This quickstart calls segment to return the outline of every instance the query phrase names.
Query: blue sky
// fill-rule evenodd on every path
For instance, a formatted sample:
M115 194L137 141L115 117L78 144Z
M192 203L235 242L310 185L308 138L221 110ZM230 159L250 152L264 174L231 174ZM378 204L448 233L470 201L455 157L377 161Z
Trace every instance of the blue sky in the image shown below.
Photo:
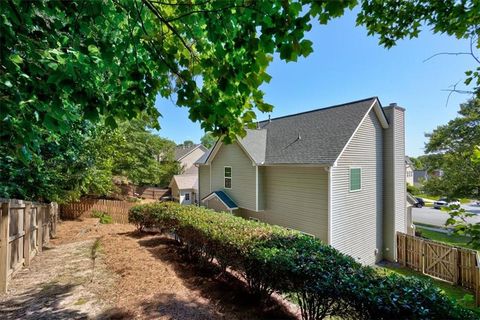
M263 86L266 101L276 106L270 116L276 117L355 100L377 95L384 106L394 101L406 109L406 155L417 156L423 154L425 139L424 134L431 131L440 124L444 124L457 115L458 107L469 96L458 94L452 94L447 106L448 92L441 91L458 82L463 83L465 71L474 67L473 59L468 56L438 56L426 62L424 60L437 53L467 51L469 47L468 41L446 36L434 35L428 30L423 31L417 39L403 40L390 50L379 47L377 37L368 36L365 28L355 26L355 14L349 11L344 17L334 20L324 27L316 24L306 37L314 42L314 52L307 58L302 59L295 63L286 63L275 57L267 72L272 76L271 82ZM199 124L191 122L188 118L188 109L175 106L174 102L159 98L155 104L162 115L160 135L180 143L187 139L198 142L203 134ZM268 115L259 113L257 116L259 120L267 119Z

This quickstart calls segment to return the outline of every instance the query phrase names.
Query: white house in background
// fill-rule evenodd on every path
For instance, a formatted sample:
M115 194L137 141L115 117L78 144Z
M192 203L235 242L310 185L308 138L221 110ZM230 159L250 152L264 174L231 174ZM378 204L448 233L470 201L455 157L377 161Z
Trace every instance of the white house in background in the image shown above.
M373 264L383 259L396 260L396 232L411 232L411 222L407 214L405 170L405 138L404 109L393 104L383 108L377 97L362 100L263 121L253 130L248 129L246 136L231 144L224 144L219 140L210 151L197 161L199 169L199 192L201 204L219 211L226 211L248 219L254 219L298 230L317 237L328 244L366 264Z
M412 186L414 185L414 173L415 169L412 162L408 156L405 156L405 167L406 179L406 183Z
M187 205L190 204L197 204L199 200L198 197L198 168L193 164L197 161L204 155L207 150L203 145L199 144L186 147L182 146L176 148L175 153L175 159L180 162L182 169L182 174L173 177L169 185L171 192L172 198L179 203Z

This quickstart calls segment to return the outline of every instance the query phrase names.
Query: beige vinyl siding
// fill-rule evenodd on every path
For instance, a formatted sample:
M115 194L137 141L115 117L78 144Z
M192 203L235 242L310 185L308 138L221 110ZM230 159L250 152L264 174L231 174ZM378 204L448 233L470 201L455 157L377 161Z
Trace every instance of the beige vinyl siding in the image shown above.
M263 167L259 166L258 169L258 210L261 211L261 210L265 210L266 204L266 200L265 202L266 197L265 182L265 171L266 167Z
M199 180L198 184L199 188L199 201L205 197L211 192L210 189L210 166L202 165L200 165L198 169L199 169Z
M264 199L265 203L265 210L258 212L242 209L233 212L247 218L256 218L261 221L290 228L314 235L327 243L327 187L328 173L321 167L281 166L267 166L265 167L259 167L259 172L263 178Z
M200 146L199 148L197 148L180 160L180 161L182 168L182 172L184 172L193 167L195 162L202 157L205 152Z
M385 112L390 123L390 128L385 131L384 155L385 169L385 183L384 188L385 192L384 207L384 222L383 226L384 238L384 254L386 259L393 261L396 259L396 231L406 232L406 197L405 174L405 162L404 111L398 108L386 107Z
M405 134L404 130L405 126L404 121L404 111L394 108L394 115L395 120L394 129L394 136L395 142L394 147L395 185L395 231L406 232L406 182L404 178L406 174L404 162L405 156L405 140L404 138Z
M256 169L249 157L246 154L236 142L228 145L224 144L221 146L211 163L211 191L221 190L227 193L238 206L244 208L251 210L255 210L256 206ZM232 183L231 188L227 189L224 188L224 167L226 166L232 168Z
M228 208L219 200L217 198L213 197L205 202L205 206L218 212L229 212Z
M355 258L363 264L373 264L381 259L382 242L383 182L383 155L382 127L375 113L372 109L362 123L337 162L337 167L332 167L331 216L331 245L342 252ZM361 190L350 192L350 168L361 168ZM378 254L374 253L378 250Z
M171 184L171 193L172 197L176 200L179 201L180 197L180 191L174 178Z

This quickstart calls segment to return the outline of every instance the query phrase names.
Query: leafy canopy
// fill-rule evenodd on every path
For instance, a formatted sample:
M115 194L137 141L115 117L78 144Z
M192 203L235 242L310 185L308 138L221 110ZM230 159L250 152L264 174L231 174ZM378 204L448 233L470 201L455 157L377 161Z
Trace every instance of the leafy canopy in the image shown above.
M157 96L173 98L178 106L189 108L189 119L201 122L202 129L216 136L222 135L227 142L245 134L245 128L254 124L256 117L255 111L268 112L274 107L264 100L264 94L259 88L272 78L266 71L274 55L285 61L295 61L313 52L313 42L304 38L315 21L325 24L357 5L357 0L335 0L329 1L307 0L290 1L276 0L165 1L149 0L40 0L29 2L18 0L0 1L0 119L1 123L2 181L19 181L24 178L31 183L39 182L57 188L49 162L57 158L59 163L79 160L79 152L91 132L104 125L114 128L124 121L146 114L158 129L157 119L159 114L153 105ZM373 1L363 0L357 22L366 26L370 34L380 35L380 43L388 48L404 37L416 37L423 26L431 27L434 32L472 39L472 51L479 46L479 1ZM476 79L478 93L478 69L467 74L467 82ZM84 166L91 167L90 161L85 160Z
M480 163L475 161L475 155L476 151L480 145L480 99L476 98L460 105L459 116L448 122L448 124L437 127L431 134L427 134L429 140L426 146L426 152L431 153L430 162L436 164L438 169L442 169L445 175L440 179L432 179L425 184L425 188L437 194L441 194L453 197L462 197L475 198L480 197Z
M4 150L4 145L0 145L0 197L55 201L60 202L76 200L83 195L107 196L114 192L113 178L121 176L138 185L155 185L166 186L173 175L179 172L179 166L174 160L173 152L175 144L171 141L159 137L146 130L146 121L137 119L129 122L121 122L116 130L103 126L94 126L87 120L79 122L74 129L61 135L59 141L48 141L48 135L44 136L47 142L42 143L40 151L33 155L28 167L19 158L10 156Z
M206 134L202 136L201 140L200 140L202 145L209 149L214 145L217 139L211 133L207 132Z

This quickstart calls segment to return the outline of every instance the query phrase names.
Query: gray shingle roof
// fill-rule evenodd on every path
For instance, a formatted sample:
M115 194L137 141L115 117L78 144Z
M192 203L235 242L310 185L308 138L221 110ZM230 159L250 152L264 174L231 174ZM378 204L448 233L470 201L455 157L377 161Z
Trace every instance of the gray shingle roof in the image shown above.
M331 165L335 162L360 123L377 98L373 97L367 99L286 116L260 122L258 130L247 130L247 136L238 141L257 164L306 164ZM207 162L211 150L196 162L200 164Z
M199 147L203 149L201 150L207 151L207 150L203 145L199 144L194 144L196 145L186 146L188 147L182 146L177 146L175 150L175 160L179 160L191 152L195 149Z

